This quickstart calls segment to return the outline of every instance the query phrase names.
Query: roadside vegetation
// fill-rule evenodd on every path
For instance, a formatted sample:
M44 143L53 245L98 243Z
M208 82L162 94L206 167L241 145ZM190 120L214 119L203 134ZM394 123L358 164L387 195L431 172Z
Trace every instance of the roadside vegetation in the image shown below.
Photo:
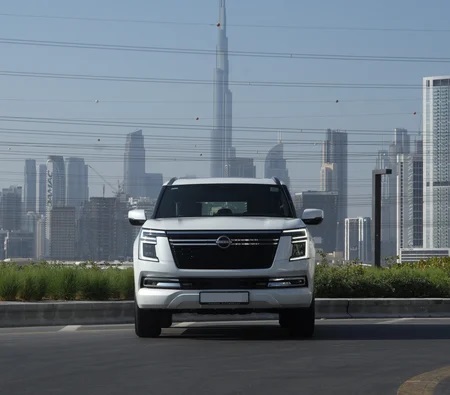
M12 263L0 264L0 301L34 301L57 300L67 301L82 300L132 300L134 292L133 273L132 268L102 267L94 265L71 266L41 262L23 266ZM415 264L393 264L383 268L368 267L356 263L337 265L330 265L323 262L317 265L315 282L317 298L333 298L368 298L424 298L429 297L446 298L450 297L450 258L435 258Z
M317 265L315 288L317 297L330 298L429 298L433 297L440 298L450 298L450 258L433 258L428 260L417 263L394 264L381 268L377 268L370 266L364 266L356 263L334 266L326 264Z
M42 262L23 266L12 263L0 264L0 300L9 301L26 301L59 300L69 301L78 300L95 300L99 301L112 300L132 300L134 293L133 272L131 268L122 269L115 267L104 268L94 265L69 266L67 265Z

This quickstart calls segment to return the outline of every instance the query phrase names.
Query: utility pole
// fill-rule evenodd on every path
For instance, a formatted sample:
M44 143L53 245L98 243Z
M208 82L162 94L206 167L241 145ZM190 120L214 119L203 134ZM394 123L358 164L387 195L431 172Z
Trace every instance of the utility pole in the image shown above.
M374 252L374 267L381 267L381 179L382 175L387 175L392 174L392 169L377 169L372 171L372 194L373 198L372 207L372 244Z

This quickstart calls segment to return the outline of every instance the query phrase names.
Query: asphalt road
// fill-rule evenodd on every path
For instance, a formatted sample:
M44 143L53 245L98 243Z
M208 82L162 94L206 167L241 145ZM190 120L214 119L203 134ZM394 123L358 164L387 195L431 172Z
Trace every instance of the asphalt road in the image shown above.
M183 323L164 331L159 339L138 339L131 325L0 329L0 394L40 395L141 394L153 395L180 394L210 395L235 394L309 394L322 395L376 394L381 395L396 394L403 383L418 375L440 369L440 373L406 383L414 386L421 383L435 388L434 392L409 392L409 394L450 394L450 319L408 319L386 320L317 320L316 337L311 340L292 340L273 321L212 323Z

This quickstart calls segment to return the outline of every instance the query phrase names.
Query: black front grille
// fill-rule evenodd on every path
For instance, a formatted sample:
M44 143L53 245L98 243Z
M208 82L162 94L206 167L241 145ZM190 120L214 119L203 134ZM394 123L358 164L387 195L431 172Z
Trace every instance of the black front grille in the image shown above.
M258 269L266 269L272 266L279 240L280 232L224 232L210 233L190 232L176 233L168 232L169 240L176 266L181 269L195 269L202 270L206 269L217 270ZM223 244L219 242L220 248L217 242L219 238L222 242L224 238L230 241L229 245L225 249Z
M180 278L180 284L182 289L202 290L209 289L207 290L242 289L263 289L267 288L268 280L267 278L222 278Z
M229 278L225 277L219 278L206 278L190 277L188 278L180 278L181 289L252 289L263 289L267 288L268 278Z

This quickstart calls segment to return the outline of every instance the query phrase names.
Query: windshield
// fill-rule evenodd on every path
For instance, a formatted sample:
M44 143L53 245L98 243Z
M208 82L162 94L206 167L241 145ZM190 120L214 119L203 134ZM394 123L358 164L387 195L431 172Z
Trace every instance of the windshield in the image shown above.
M284 192L280 186L268 185L222 184L204 184L200 185L186 185L166 187L156 211L155 218L192 217L233 216L254 216L277 217L294 217Z

